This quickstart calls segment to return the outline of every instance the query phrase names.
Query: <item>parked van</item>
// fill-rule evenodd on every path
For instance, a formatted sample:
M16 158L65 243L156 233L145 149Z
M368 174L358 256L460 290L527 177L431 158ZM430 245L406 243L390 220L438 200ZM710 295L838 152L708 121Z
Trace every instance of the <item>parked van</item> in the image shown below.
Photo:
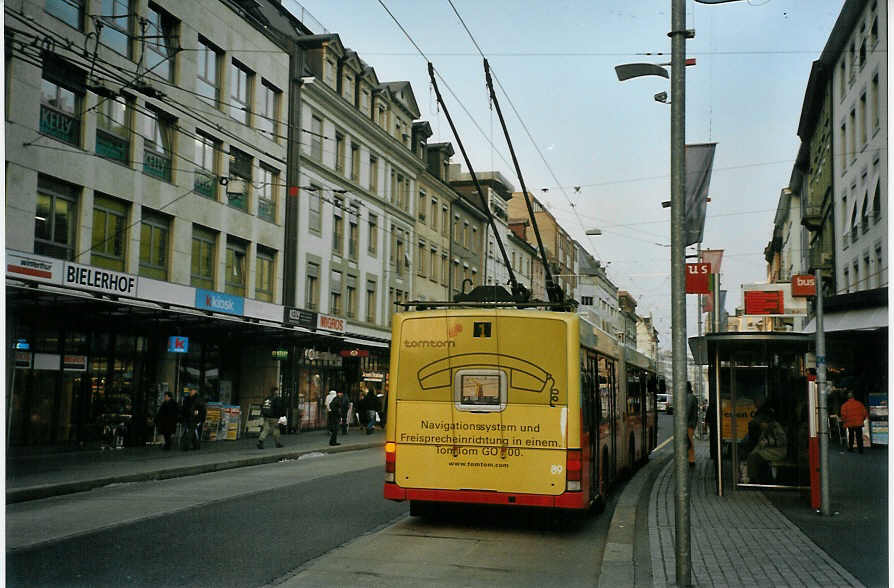
M668 414L673 414L672 395L659 393L656 395L657 405L657 410L666 412Z

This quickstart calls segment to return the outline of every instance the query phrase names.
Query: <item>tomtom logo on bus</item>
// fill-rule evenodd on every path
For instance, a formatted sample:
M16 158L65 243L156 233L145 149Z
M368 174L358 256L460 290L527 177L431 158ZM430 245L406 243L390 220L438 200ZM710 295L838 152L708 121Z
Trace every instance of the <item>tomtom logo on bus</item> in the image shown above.
M404 340L404 346L409 348L420 347L453 347L457 344L455 341L443 340Z

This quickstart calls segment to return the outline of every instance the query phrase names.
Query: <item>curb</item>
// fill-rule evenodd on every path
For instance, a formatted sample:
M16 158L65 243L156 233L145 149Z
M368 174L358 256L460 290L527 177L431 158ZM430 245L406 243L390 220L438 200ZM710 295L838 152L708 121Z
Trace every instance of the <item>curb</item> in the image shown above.
M6 491L6 503L10 504L87 491L113 484L160 480L190 476L236 468L267 464L289 459L296 459L308 454L315 453L332 454L350 451L368 449L383 446L384 442L371 442L334 447L310 448L297 451L289 451L200 464L174 467L158 470L102 477L86 480L34 486Z
M654 451L648 464L638 470L624 488L616 504L610 524L603 554L597 586L601 588L613 588L619 586L635 586L635 560L634 547L637 530L636 525L638 504L642 492L653 471L662 467L673 457L673 453L666 455L658 455Z

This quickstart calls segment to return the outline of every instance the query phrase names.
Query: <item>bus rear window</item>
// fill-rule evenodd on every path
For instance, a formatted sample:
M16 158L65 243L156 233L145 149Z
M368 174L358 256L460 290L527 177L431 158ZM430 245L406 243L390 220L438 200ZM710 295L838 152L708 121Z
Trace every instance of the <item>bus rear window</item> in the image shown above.
M490 412L504 410L506 403L507 380L505 374L502 370L488 369L475 369L473 370L458 370L455 379L455 393L456 405L459 410L474 411L483 411Z

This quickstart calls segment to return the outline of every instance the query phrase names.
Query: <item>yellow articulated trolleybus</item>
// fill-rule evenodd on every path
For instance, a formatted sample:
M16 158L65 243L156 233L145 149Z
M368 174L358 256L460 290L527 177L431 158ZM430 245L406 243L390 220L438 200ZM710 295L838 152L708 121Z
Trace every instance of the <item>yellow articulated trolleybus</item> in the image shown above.
M452 502L531 506L565 509L583 509L602 504L607 489L618 476L636 468L656 445L655 399L657 379L643 356L630 350L623 351L616 341L574 313L495 307L491 302L457 308L396 313L393 320L391 378L386 427L386 499L410 501L412 514L424 514L426 506L441 502Z
M656 379L644 357L618 345L617 341L576 315L576 305L554 281L522 174L494 91L488 65L484 59L487 84L511 152L544 269L547 302L531 301L530 292L517 281L485 196L437 86L433 65L429 64L429 77L478 192L481 212L486 215L511 285L511 293L500 286L479 286L467 294L463 290L449 302L405 302L392 321L390 384L387 405L384 496L394 501L410 500L411 514L424 514L426 508L443 502L530 506L577 510L603 504L606 491L617 476L636 467L656 444L655 406Z

